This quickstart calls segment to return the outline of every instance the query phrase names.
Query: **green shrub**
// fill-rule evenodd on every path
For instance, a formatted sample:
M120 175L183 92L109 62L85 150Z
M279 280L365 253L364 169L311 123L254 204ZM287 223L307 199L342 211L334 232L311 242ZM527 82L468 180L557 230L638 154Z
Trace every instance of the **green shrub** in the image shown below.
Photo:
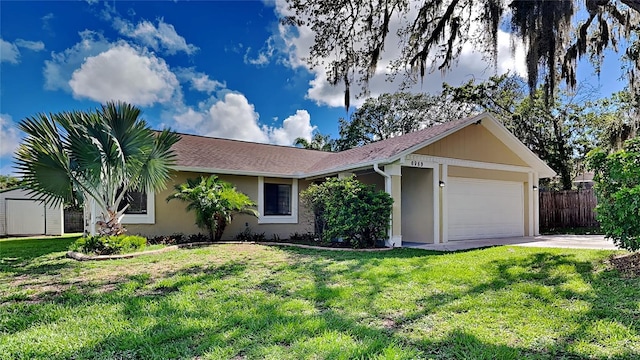
M116 236L94 236L82 237L77 240L70 246L70 250L87 254L106 255L130 253L143 250L146 247L147 239L143 237L134 235L120 235Z
M243 241L247 242L251 241L256 242L262 242L266 241L266 237L264 232L262 233L253 233L250 227L246 227L243 231L234 236L234 240L239 241Z
M210 238L206 235L199 233L197 234L190 234L187 238L187 243L193 243L206 242L210 241Z
M174 199L178 199L187 203L186 211L194 210L196 217L196 225L202 229L208 230L209 234L209 241L219 241L226 227L232 220L236 214L247 214L258 217L258 212L254 208L256 205L247 195L237 190L234 185L219 178L215 175L207 177L203 176L195 179L189 179L184 183L175 186L175 192L168 197L167 201Z
M625 142L623 149L610 154L600 149L595 149L589 153L588 158L590 166L594 171L595 189L598 201L596 209L597 218L606 237L612 239L616 245L631 251L640 251L640 137Z
M318 237L319 236L314 233L300 233L296 232L289 235L289 240L293 241L304 242L312 243L317 242L319 241Z
M165 245L169 246L174 245L186 243L188 242L188 238L184 234L180 233L175 233L171 235L162 235L147 237L147 245Z
M343 179L329 178L323 183L311 185L308 189L301 193L302 200L314 211L316 222L316 230L322 242L335 241L347 241L354 247L374 247L376 240L382 240L388 237L389 222L393 201L389 194L382 191L376 191L373 186L363 184L353 177Z

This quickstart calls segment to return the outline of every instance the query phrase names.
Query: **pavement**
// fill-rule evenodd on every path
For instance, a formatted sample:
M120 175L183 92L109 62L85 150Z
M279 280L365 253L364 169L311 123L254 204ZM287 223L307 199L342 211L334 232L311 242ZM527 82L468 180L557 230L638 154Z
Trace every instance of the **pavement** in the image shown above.
M620 250L611 240L607 240L601 235L542 235L531 237L520 237L498 238L451 241L443 244L427 244L412 242L402 242L403 247L439 251L456 251L504 245L528 247L559 248L588 249Z

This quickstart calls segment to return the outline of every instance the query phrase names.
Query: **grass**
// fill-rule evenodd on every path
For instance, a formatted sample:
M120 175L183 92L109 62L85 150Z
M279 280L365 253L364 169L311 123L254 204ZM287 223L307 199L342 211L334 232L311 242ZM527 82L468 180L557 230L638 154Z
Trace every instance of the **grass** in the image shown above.
M566 359L597 358L630 359L640 357L640 279L623 277L603 263L613 252L603 251L502 247L446 254L409 249L372 253L333 252L242 244L213 246L103 262L77 262L63 257L71 239L54 240L21 240L0 242L0 359L165 359L170 358L199 359L341 359L364 358L387 359Z

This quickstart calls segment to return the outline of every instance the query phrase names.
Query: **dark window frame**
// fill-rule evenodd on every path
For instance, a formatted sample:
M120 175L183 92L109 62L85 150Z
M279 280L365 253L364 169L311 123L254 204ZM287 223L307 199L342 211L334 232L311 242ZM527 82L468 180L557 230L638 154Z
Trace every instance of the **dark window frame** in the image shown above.
M149 215L148 202L147 195L148 197L147 191L142 191L128 190L120 204L119 209L121 209L128 204L130 204L128 208L124 212L125 215Z
M292 200L293 196L292 192L293 188L292 184L287 184L269 183L265 182L263 187L264 193L264 216L291 216L293 208Z

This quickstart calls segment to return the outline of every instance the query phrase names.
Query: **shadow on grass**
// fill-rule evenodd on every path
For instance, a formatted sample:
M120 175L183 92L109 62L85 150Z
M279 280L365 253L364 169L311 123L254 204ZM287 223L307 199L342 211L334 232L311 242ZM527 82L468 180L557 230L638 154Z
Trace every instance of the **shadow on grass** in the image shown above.
M39 262L35 260L49 256L53 257L46 260L61 259L65 257L65 253L69 247L79 236L75 237L68 237L48 239L26 239L4 240L0 242L0 272L4 272L22 274L42 274L57 271L65 267L67 264L42 261Z
M490 276L485 281L464 283L454 290L433 293L416 299L420 304L419 310L400 315L390 327L377 323L385 314L376 313L376 305L380 297L398 285L414 281L413 272L429 271L430 262L443 254L416 250L397 250L379 253L341 253L285 248L284 252L295 260L286 268L270 269L264 264L231 260L221 265L198 265L167 273L156 279L145 273L132 275L114 284L114 289L97 295L91 285L68 290L56 297L55 303L81 314L106 308L111 309L114 322L128 324L105 329L96 328L93 339L76 348L58 353L61 358L180 358L196 357L225 358L294 358L307 357L330 358L367 358L377 356L404 358L428 357L446 359L585 358L584 353L576 352L570 345L581 340L590 341L591 326L599 320L620 322L636 333L640 332L637 307L638 281L620 278L614 271L595 271L591 262L578 260L574 256L547 252L537 252L523 256L486 261ZM446 305L526 283L540 284L551 288L552 295L529 292L530 296L546 303L559 299L587 301L591 309L571 321L581 324L576 330L569 331L550 348L541 349L492 343L467 330L454 328L438 339L405 337L415 323ZM11 327L9 335L36 325L56 323L60 318L47 318L47 308L30 306L15 309L14 317L30 314L38 321ZM572 291L562 286L569 280L566 267L572 268L593 290L587 293ZM57 358L46 348L33 346L20 355L33 358ZM607 358L632 358L640 354L628 351ZM394 263L412 260L407 268L393 268ZM285 276L304 279L309 282L287 282ZM359 290L351 290L343 280L353 281ZM363 319L359 309L370 309L371 313ZM358 309L350 311L349 302L357 303ZM466 254L480 257L482 252ZM356 274L344 279L344 274Z

